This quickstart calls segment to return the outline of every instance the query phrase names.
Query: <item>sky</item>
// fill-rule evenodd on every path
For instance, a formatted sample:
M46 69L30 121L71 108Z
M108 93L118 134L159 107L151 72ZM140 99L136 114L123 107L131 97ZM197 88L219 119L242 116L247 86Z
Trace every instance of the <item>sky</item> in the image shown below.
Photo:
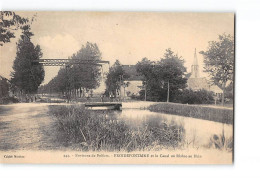
M35 12L31 11L25 12L15 12L24 17L33 17L36 13L36 19L31 26L33 34L32 43L40 45L43 53L43 58L67 58L78 51L86 42L96 43L101 51L103 60L108 60L112 65L117 58L123 65L133 65L145 57L151 60L157 61L162 57L166 49L170 48L185 60L185 66L190 73L194 57L195 47L197 50L197 56L200 67L200 76L207 77L207 74L203 72L203 57L198 52L207 50L209 41L217 40L219 35L224 33L234 35L234 13L174 13L166 12L162 13L154 12L78 12L69 11L67 12L53 11L41 11ZM11 40L11 43L7 43L0 47L0 75L9 78L12 70L12 65L16 55L16 42L18 41L20 32L16 32L16 38ZM45 79L43 84L48 83L57 73L60 67L45 67Z

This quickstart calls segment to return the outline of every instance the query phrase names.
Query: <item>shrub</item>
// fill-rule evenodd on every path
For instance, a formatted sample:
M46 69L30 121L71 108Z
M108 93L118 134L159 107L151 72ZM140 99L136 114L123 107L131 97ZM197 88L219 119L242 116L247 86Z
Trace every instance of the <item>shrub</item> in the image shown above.
M213 92L208 91L203 89L196 91L194 91L190 89L183 89L185 90L177 91L173 91L175 92L170 91L170 101L173 102L185 104L213 104L214 102L214 96ZM166 101L167 97L167 89L162 90L159 92L155 89L153 89L154 94L147 94L147 100L150 101ZM137 96L136 98L132 97L133 99L144 100L145 98L145 92L144 90L140 90L138 98Z
M6 104L13 103L17 103L20 101L18 99L14 97L8 97L10 96L6 97L0 98L0 104Z
M218 135L215 134L211 136L210 141L207 147L210 148L214 148L222 150L232 151L233 149L233 137L226 138L223 132L222 134Z
M194 91L190 89L186 89L178 93L174 99L175 102L178 102L184 104L210 104L214 103L213 92L205 91L207 90L202 90Z

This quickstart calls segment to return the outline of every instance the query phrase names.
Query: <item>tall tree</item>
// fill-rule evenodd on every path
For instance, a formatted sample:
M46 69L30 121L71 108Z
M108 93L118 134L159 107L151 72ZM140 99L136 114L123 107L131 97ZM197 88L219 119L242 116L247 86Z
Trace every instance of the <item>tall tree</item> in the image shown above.
M116 60L116 61L109 70L109 74L108 72L107 77L105 84L106 82L106 91L113 94L115 97L117 93L116 92L120 90L121 86L125 85L124 84L124 80L128 78L129 77L125 72L119 60Z
M1 102L1 98L6 97L9 95L9 85L8 80L0 75L0 100Z
M173 101L174 97L178 92L180 90L184 90L182 89L186 88L187 79L185 75L186 75L186 69L184 66L184 59L176 54L170 49L166 49L166 51L163 58L160 59L162 60L158 62L159 74L160 77L163 82L163 91L166 91L162 94L167 94L166 89L168 91L168 95L169 100Z
M15 31L17 31L18 29L22 29L25 27L23 26L28 26L30 21L28 18L25 18L18 15L14 12L10 11L0 11L0 46L3 46L4 43L9 43L11 38L15 38ZM33 21L35 16L31 19L31 23Z
M100 67L96 64L102 59L102 55L97 45L98 44L88 42L84 45L83 45L79 51L75 53L69 58L72 63L67 65L65 68L63 67L60 69L56 77L53 78L48 84L43 87L45 91L51 90L53 92L57 92L66 93L67 98L70 99L72 93L76 96L77 90L80 91L80 95L81 97L84 87L88 91L94 89L98 87L100 83L100 79L101 71ZM73 61L77 60L85 61L84 60L88 61L87 63L73 64Z
M146 58L142 59L142 61L137 63L137 72L144 76L143 83L146 87L147 97L148 100L159 101L165 101L168 95L170 101L174 101L174 97L178 92L186 87L187 79L185 76L186 74L186 69L184 66L184 60L176 54L170 49L166 49L164 56L161 60L157 62L151 61Z
M160 73L158 70L157 63L153 61L151 61L145 57L146 58L144 58L136 64L136 68L138 73L143 76L143 82L144 90L141 91L140 95L147 100L152 101L158 101L161 99L162 83L162 82L159 75Z
M102 55L97 45L98 44L87 42L85 46L81 46L83 47L76 53L71 56L72 61L80 59L81 60L87 60L91 63L87 64L73 65L69 72L71 78L75 89L82 88L80 87L84 87L87 89L94 89L98 87L100 83L100 77L101 73L100 71L100 67L96 65L98 60L99 62L102 58Z
M223 91L222 98L222 105L224 105L224 102L226 89L229 83L233 83L234 69L234 37L230 35L222 34L223 35L219 35L219 37L218 41L210 41L209 44L207 51L201 51L200 53L203 55L205 64L204 71L209 73L211 77L211 81L216 85L220 87Z
M34 93L37 91L38 87L42 82L45 74L43 66L41 64L37 65L32 65L32 61L34 60L38 60L42 57L42 53L39 45L35 45L31 42L31 38L33 34L30 30L30 26L26 26L23 30L21 37L17 45L17 48L16 57L13 64L13 71L11 74L12 78L11 79L11 83L19 89L20 89L22 93L26 94L30 93Z

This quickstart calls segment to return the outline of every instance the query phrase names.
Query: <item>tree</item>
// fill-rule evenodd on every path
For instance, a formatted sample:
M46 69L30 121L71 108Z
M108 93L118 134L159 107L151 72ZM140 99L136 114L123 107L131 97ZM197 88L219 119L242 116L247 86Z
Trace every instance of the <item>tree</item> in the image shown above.
M224 35L219 35L219 37L218 41L210 41L209 44L207 51L201 51L200 53L203 55L205 64L204 71L209 73L211 78L212 83L218 86L223 90L222 99L222 105L224 105L225 94L227 86L229 83L233 83L234 57L234 37L230 35L222 34Z
M227 86L225 90L225 98L229 101L233 102L234 95L233 86L234 88L233 83L234 82L230 82Z
M156 62L152 61L151 61L145 57L141 61L136 64L136 68L138 73L143 76L143 82L144 90L141 90L140 92L141 98L145 99L149 101L160 101L161 99L162 87L163 85L159 75L160 73L158 70Z
M160 77L163 82L163 87L164 91L168 90L168 95L166 96L172 100L173 101L174 100L174 96L179 90L183 90L186 86L187 81L186 74L186 69L184 66L184 60L176 54L170 49L166 49L164 56L158 64L159 72ZM166 92L162 93L166 95Z
M42 53L39 45L35 45L31 42L31 38L33 34L30 30L30 26L26 26L23 31L20 39L17 45L17 48L16 57L13 64L13 71L11 74L12 77L11 80L12 85L16 86L23 94L35 93L37 91L38 87L42 82L44 78L45 73L42 65L41 64L37 65L33 65L31 61L38 60L42 57Z
M58 92L66 95L69 102L71 95L80 96L80 98L83 94L83 88L88 91L94 89L98 87L100 83L100 78L101 72L100 66L98 66L98 62L102 59L100 50L97 45L98 44L87 42L86 45L82 45L81 49L70 57L69 58L71 62L66 67L62 67L59 71L56 77L55 77L46 85L41 88L48 92ZM72 62L77 60L85 61L85 60L89 62L77 64Z
M23 30L25 26L29 26L28 22L29 23L30 22L28 18L24 18L18 15L14 12L10 11L0 11L0 46L3 46L4 43L9 43L11 38L15 38L14 31L18 31L16 30L21 29ZM34 16L31 21L31 23L34 19Z
M70 57L72 61L78 59L91 61L91 63L87 64L77 64L73 65L69 72L71 79L72 77L73 87L76 89L83 87L87 89L94 89L98 87L100 83L100 74L101 76L100 68L101 67L97 66L97 61L99 61L102 59L102 55L97 45L98 44L87 42L85 46L82 46L82 47L78 52L74 54Z
M118 91L122 88L120 87L125 83L123 83L125 79L127 79L129 77L125 72L119 60L116 60L116 61L109 70L108 75L107 73L107 78L105 84L106 82L106 89L107 93L112 93L115 97Z
M9 94L9 84L7 79L1 76L0 77L0 99L4 97L7 97Z
M137 66L137 72L143 76L143 85L145 86L145 90L140 93L142 95L146 94L147 100L158 101L165 101L169 95L169 100L172 101L174 100L174 96L178 93L178 91L183 89L186 87L187 79L185 76L186 70L184 66L184 60L176 54L170 49L167 49L164 56L161 60L157 62L148 60L147 58L143 58L142 61L138 62L136 66Z

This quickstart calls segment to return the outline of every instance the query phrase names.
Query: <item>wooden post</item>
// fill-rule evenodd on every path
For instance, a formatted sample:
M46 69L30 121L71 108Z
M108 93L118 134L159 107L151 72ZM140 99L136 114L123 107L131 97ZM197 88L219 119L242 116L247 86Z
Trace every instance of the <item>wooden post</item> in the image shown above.
M225 92L226 82L224 82L222 86L223 90L222 88L223 91L222 96L222 106L224 106L225 102L224 103L225 97Z
M147 81L145 81L145 101L147 101Z
M167 98L167 102L169 102L169 79L168 81L168 85Z
M124 92L123 101L125 101L125 83L124 86Z
M177 129L178 134L177 137L178 135L178 140L180 140L180 135L179 126Z

